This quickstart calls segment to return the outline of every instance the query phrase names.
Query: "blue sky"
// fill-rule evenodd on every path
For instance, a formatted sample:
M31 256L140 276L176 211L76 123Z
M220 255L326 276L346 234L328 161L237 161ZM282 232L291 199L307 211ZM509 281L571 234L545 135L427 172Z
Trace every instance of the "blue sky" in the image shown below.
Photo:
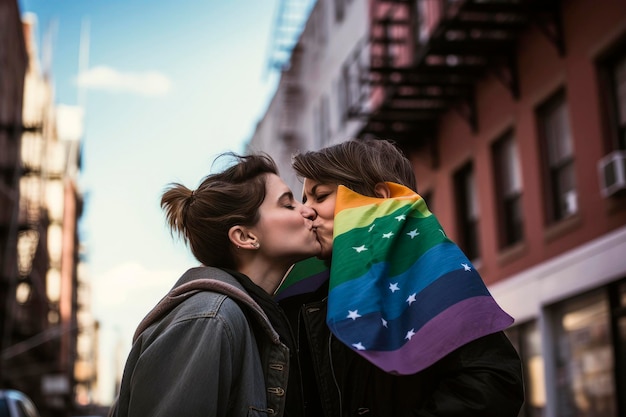
M112 360L116 346L124 360L130 347L130 338L139 320L187 268L197 264L182 243L171 238L159 206L160 194L167 183L177 181L193 188L210 172L213 159L223 151L241 152L273 93L276 76L266 71L269 42L278 0L184 0L172 1L106 0L19 0L21 13L32 12L37 15L40 52L45 32L52 34L52 72L56 103L78 105L79 56L81 28L89 28L89 64L80 78L85 100L85 129L83 143L83 168L80 181L86 204L79 232L85 245L93 295L93 312L101 322L102 356L105 361ZM112 382L101 372L103 390L100 395L105 402L111 395ZM111 363L102 366L111 370Z

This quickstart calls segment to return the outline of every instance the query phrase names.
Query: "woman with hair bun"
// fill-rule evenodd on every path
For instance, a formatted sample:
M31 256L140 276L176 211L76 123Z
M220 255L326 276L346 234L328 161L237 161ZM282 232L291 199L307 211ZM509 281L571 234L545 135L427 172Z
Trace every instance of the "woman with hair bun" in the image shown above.
M195 191L177 183L170 184L163 193L161 203L172 234L180 236L202 266L192 268L185 272L172 289L148 314L138 326L124 371L119 395L109 415L122 417L175 416L289 416L285 409L290 355L295 349L286 319L271 296L289 269L296 262L320 253L320 246L312 226L313 210L296 201L291 191L279 176L274 160L264 154L241 156L230 153L236 162L221 172L207 175Z

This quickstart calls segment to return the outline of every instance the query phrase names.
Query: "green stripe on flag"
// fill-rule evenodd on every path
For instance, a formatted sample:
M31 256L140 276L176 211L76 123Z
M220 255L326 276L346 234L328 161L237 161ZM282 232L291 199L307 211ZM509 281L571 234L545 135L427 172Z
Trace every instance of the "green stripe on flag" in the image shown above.
M312 257L296 263L290 271L280 287L280 291L301 280L312 276L322 272L328 269L328 267L323 260L321 260L315 257Z
M333 258L342 260L332 264L332 272L331 289L345 282L365 275L372 265L388 261L389 269L387 276L391 277L401 274L410 268L426 251L439 244L450 241L445 235L438 220L433 216L422 218L408 217L403 223L396 220L394 214L376 220L370 232L370 226L356 229L336 237L333 244ZM388 238L383 237L390 232L394 233Z

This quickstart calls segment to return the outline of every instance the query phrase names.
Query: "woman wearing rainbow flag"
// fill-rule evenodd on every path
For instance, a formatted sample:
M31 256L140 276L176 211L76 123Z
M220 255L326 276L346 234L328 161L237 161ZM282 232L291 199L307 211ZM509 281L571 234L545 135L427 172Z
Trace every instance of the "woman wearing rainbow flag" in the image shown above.
M469 259L449 238L416 191L415 176L410 162L391 142L370 139L349 141L317 151L296 155L293 164L295 171L304 179L303 202L317 213L313 223L322 247L321 255L296 265L275 295L289 319L295 334L300 365L294 372L299 372L304 388L301 393L289 392L293 396L301 395L306 408L306 416L344 417L359 416L472 416L517 417L524 399L520 357L502 331L514 322L496 303Z

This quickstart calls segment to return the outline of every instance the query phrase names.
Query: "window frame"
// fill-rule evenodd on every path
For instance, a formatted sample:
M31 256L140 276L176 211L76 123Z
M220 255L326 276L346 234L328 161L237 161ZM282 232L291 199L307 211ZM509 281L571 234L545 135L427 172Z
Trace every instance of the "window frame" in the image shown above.
M608 51L601 55L596 61L596 71L598 80L598 84L604 127L604 144L606 153L616 150L626 150L626 121L620 127L617 88L614 78L614 71L620 62L626 63L626 34L625 34L610 47Z
M612 311L609 286L603 286L574 296L558 302L549 307L550 313L553 323L553 339L552 354L554 358L554 371L557 375L572 376L572 379L557 379L558 385L555 389L561 394L556 399L555 406L558 414L568 413L572 410L577 411L577 404L574 400L577 394L574 390L582 391L580 384L586 382L599 371L589 371L583 374L575 374L567 373L567 369L587 369L579 365L587 355L581 354L583 350L599 350L608 355L601 361L596 360L597 364L605 364L612 361L610 370L602 369L603 373L611 379L611 385L613 389L612 416L620 416L619 404L620 388L616 380L615 345L614 336L611 329ZM604 320L590 319L590 314L600 314ZM585 320L585 316L587 321L595 327L581 325ZM568 321L574 329L565 328ZM576 320L567 320L568 315ZM596 353L590 357L599 357ZM592 391L588 396L594 396ZM607 332L598 331L598 328Z
M573 135L569 113L566 91L562 88L550 96L537 107L535 111L542 164L545 220L546 225L556 224L578 213L578 202L577 181L575 173L575 155ZM554 155L550 152L556 146L563 145L562 137L558 137L559 142L552 142L547 132L548 128L548 122L553 122L550 117L556 115L558 111L565 111L566 123L562 128L566 129L568 140L566 144L572 152L565 156ZM574 193L573 209L569 212L561 200L570 192ZM559 182L564 178L573 183L570 189ZM556 157L558 161L550 161Z
M498 243L499 249L505 249L520 243L524 240L524 221L522 203L523 189L523 185L521 181L521 167L519 159L519 150L513 128L509 129L495 140L491 147L492 162L495 188L495 199L498 230ZM504 170L508 169L512 166L517 172L509 173L511 177L518 175L520 184L518 190L506 190L504 182ZM507 145L514 146L515 153L513 157L517 159L517 163L511 164L507 157L506 150ZM510 209L513 204L519 216L519 221L516 219L515 210Z
M469 161L460 167L453 175L454 186L458 236L458 244L470 260L475 263L481 257L480 246L480 235L479 231L480 221L480 203L477 195L471 195L471 188L474 194L477 194L477 184L473 162ZM475 216L467 215L473 211L471 205L475 205Z

